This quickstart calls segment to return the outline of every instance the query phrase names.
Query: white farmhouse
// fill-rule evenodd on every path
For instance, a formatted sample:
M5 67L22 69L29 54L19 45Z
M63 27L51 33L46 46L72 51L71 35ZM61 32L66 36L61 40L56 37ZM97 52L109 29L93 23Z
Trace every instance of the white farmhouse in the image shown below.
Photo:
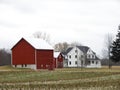
M74 46L76 47L71 47L66 50L66 52L64 52L64 67L79 67L94 68L100 68L101 66L101 60L97 58L96 54L88 47L86 46Z

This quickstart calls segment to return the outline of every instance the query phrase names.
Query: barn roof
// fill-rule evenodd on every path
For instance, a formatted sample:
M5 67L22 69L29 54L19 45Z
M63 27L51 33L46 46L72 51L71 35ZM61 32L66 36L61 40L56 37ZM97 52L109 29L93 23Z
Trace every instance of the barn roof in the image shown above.
M60 52L54 52L54 58L58 58L58 57L60 54Z
M49 50L53 50L53 47L50 45L44 40L36 38L23 38L19 40L21 41L23 39L26 41L36 49L42 49L47 50L45 49ZM19 42L18 40L17 44ZM15 45L16 45L16 44L15 43Z

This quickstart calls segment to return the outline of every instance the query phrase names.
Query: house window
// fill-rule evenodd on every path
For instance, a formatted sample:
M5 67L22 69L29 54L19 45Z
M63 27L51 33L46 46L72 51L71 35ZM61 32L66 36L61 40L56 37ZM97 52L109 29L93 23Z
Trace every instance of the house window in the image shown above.
M81 55L81 58L83 58L83 55Z
M77 50L75 50L75 53L77 53Z
M71 59L71 55L69 55L70 60Z
M71 65L71 61L69 61L69 65Z
M98 64L98 61L96 61L96 64Z
M90 65L90 63L92 62L88 61L88 65Z
M83 60L81 60L81 65L83 65Z
M75 61L75 65L77 65L77 61Z
M86 56L89 58L90 58L90 55Z
M92 61L92 64L94 64L94 61Z
M75 55L75 58L77 58L77 55Z

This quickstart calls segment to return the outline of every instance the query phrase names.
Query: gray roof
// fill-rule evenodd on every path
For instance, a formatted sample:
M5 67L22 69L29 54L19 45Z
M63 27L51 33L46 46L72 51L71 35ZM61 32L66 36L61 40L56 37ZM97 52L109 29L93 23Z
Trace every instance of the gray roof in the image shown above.
M84 46L75 46L79 49L84 53L88 53L87 52L89 48L90 47ZM73 47L69 47L65 52L62 52L62 54L66 55L68 53L73 49Z
M87 46L75 46L82 51L82 52L86 54L90 48ZM74 47L70 47L64 52L62 52L63 55L67 55L73 48ZM99 59L95 54L95 60L99 60ZM92 59L86 59L89 60L94 60ZM96 53L92 51L94 54Z
M89 47L85 46L75 46L78 48L84 53L86 54L89 49Z
M65 55L70 52L73 48L74 47L70 47L64 52L61 53L64 55Z

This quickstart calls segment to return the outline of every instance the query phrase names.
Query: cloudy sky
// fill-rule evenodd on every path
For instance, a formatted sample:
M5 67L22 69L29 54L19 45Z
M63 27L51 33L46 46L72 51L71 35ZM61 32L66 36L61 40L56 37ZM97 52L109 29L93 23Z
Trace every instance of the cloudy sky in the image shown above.
M10 48L12 42L22 37L32 37L33 33L37 32L38 31L45 32L50 35L52 46L56 43L65 41L69 43L75 41L83 44L84 45L91 47L96 53L100 54L101 51L103 47L104 38L106 34L111 33L115 36L117 32L118 28L118 26L120 23L120 1L118 0L0 0L0 48Z

